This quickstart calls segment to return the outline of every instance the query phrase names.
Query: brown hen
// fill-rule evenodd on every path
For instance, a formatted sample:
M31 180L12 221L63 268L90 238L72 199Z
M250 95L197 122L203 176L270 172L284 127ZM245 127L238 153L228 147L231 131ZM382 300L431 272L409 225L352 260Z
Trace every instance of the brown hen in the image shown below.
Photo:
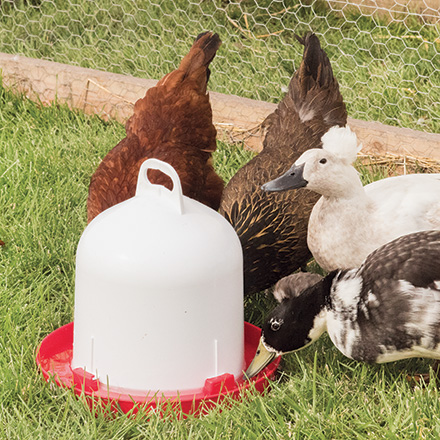
M208 67L221 43L219 36L210 32L205 32L198 36L189 52L181 62L179 68L164 76L155 87L149 89L144 97L136 102L133 116L126 122L126 137L106 155L91 178L87 207L89 222L101 212L114 205L134 196L140 166L147 158L155 158L165 161L174 167L180 178L183 192L186 196L195 199L216 210L218 209L224 184L222 179L215 173L212 164L212 153L216 148L216 130L212 122L212 111L207 92L207 85L210 73ZM161 184L171 189L172 183L169 177L156 170L149 172L149 179L152 183Z
M295 161L305 150L322 146L321 138L333 125L344 126L347 121L346 109L328 58L315 34L309 33L302 38L296 37L304 47L303 58L301 64L291 80L287 93L274 112L266 118L264 125L268 128L262 152L237 172L224 189L220 211L231 223L239 236L243 249L245 294L252 294L270 287L283 277L292 273L306 263L312 256L307 246L307 227L311 209L320 196L307 190L272 193L264 192L260 186L288 170Z

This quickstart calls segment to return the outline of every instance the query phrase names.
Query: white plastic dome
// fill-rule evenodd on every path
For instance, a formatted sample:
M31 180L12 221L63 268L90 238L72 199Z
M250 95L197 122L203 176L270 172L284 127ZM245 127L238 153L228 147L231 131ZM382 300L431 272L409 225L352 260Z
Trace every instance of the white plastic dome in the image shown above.
M243 276L241 244L233 228L220 214L202 204L183 195L178 175L169 164L150 158L141 165L135 197L104 211L91 222L83 233L77 249L76 268L74 334L72 369L82 368L109 386L137 390L181 391L202 388L206 379L226 373L241 377L244 363ZM173 191L149 182L146 171L150 168L161 170L173 180Z

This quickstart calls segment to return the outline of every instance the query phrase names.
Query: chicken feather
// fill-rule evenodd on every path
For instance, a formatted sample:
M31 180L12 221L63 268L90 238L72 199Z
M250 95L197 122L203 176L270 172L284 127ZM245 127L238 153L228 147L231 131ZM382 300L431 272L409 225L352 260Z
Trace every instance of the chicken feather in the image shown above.
M145 97L138 100L134 107L134 113L126 123L126 136L104 158L91 178L87 206L88 222L106 209L135 195L137 179L140 166L147 158L155 158L165 161L175 168L181 181L183 194L199 201L216 210L219 206L224 184L222 179L215 173L212 163L212 153L216 148L216 130L212 122L212 112L207 87L210 72L208 67L221 43L219 36L210 32L206 32L199 35L187 55L182 59L179 68L165 75L155 86L147 91ZM172 189L171 179L159 171L151 170L148 175L150 182Z
M279 104L276 110L265 119L263 126L267 129L262 152L237 172L225 188L221 202L220 211L236 230L242 244L244 257L244 276L245 294L250 295L270 287L283 277L292 273L306 263L311 256L306 242L309 214L319 197L308 191L298 192L268 193L261 190L261 185L288 169L292 160L296 160L305 150L322 146L321 137L334 125L344 126L347 121L347 112L328 58L315 34L309 33L302 38L296 37L304 47L302 62L290 82L287 93Z

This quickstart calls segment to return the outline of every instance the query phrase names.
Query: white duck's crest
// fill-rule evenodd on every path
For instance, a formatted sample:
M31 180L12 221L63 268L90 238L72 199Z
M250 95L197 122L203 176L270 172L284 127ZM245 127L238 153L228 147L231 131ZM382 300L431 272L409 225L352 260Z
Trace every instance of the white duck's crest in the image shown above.
M322 148L330 152L337 157L351 164L356 160L358 152L362 149L362 144L358 144L357 137L348 125L344 127L334 126L329 129L328 132L323 135L321 139L322 143Z

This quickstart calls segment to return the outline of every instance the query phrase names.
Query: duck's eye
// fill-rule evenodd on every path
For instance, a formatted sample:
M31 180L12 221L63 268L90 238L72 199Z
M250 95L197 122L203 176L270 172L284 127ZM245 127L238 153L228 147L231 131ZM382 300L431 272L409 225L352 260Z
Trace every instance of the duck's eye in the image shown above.
M326 158L322 158L319 162L319 163L324 164L328 161L327 160Z
M270 325L271 323L271 330L274 331L278 331L281 327L284 321L282 319L280 320L272 319Z

